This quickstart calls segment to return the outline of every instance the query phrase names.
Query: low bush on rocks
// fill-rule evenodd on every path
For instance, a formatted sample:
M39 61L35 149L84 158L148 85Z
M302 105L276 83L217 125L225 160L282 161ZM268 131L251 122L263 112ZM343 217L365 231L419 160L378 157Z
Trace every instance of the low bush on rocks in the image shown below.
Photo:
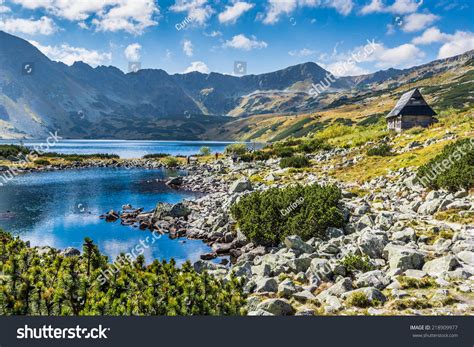
M157 159L164 158L169 156L169 154L165 153L157 153L153 154L148 154L142 157L145 159Z
M247 147L245 144L239 143L234 143L236 144L231 144L227 146L226 145L225 152L227 154L235 154L239 156L240 156L246 153L247 151Z
M269 152L258 150L260 151L249 152L244 154L240 156L240 160L244 162L261 161L265 161L269 159L270 159L271 155Z
M366 294L362 292L355 292L348 297L346 301L347 305L350 306L362 308L366 308L374 306L378 306L380 304L377 300L370 301Z
M364 255L365 256L355 255L347 255L341 262L341 264L345 267L347 272L350 274L354 274L355 271L359 271L366 272L370 271L374 269L372 265L370 264L368 256Z
M292 157L296 151L294 148L290 147L278 147L273 150L273 154L277 157L281 158L285 158Z
M306 157L302 156L290 156L292 157L282 158L280 162L280 167L283 168L302 168L311 166L309 161Z
M382 144L372 147L367 150L367 155L370 156L388 156L392 154L392 150L391 146L385 143L382 143Z
M436 283L434 279L430 277L418 278L403 276L399 276L397 279L400 284L402 289L417 289L426 288L437 287Z
M417 175L420 182L424 185L434 189L444 188L452 191L456 191L462 189L469 189L474 187L474 157L474 141L471 139L464 139L445 146L442 152L427 163L419 168Z
M303 142L302 144L298 146L298 150L302 152L309 153L311 153L322 150L328 150L332 148L331 146L324 141L320 139L311 139L311 140Z
M305 241L313 237L326 238L325 232L328 227L342 227L344 223L343 215L337 206L341 196L341 191L335 186L325 186L313 185L311 186L299 186L283 188L271 188L265 191L258 191L243 197L231 207L231 213L237 221L241 230L250 240L259 245L276 245L283 241L286 236L293 235L298 235Z
M179 164L177 158L170 156L169 157L165 157L163 160L163 163L168 167L173 168L178 166Z

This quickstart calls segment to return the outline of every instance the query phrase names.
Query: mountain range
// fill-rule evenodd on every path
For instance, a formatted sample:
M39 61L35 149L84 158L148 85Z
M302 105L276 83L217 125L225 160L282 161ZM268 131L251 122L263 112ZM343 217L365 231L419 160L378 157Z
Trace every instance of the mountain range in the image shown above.
M0 138L43 138L51 131L57 131L63 138L88 139L206 139L218 129L235 121L259 115L291 115L316 111L339 106L349 95L399 87L406 83L431 77L459 67L473 61L474 50L458 56L403 70L390 69L366 75L337 78L324 93L317 95L311 92L312 86L324 81L330 73L315 63L304 63L269 73L239 77L217 73L204 74L197 72L171 75L161 69L145 69L126 74L116 67L108 66L92 67L82 62L77 62L70 66L50 60L28 41L0 31ZM222 136L227 139L236 138L231 133Z

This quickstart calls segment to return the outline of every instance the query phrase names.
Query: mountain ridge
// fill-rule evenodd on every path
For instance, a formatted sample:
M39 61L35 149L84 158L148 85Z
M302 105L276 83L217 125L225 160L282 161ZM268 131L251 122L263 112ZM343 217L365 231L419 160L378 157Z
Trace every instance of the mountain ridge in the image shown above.
M0 114L0 138L42 138L50 131L60 131L65 138L182 139L202 139L210 126L218 126L226 121L226 116L243 117L266 113L291 113L322 109L327 106L325 95L316 96L309 94L309 89L326 78L331 73L314 62L302 63L272 72L256 75L234 76L213 72L206 74L195 72L183 74L169 74L161 69L144 69L136 72L126 73L113 66L102 66L93 67L83 62L76 62L71 66L51 60L29 42L10 34L0 31ZM391 69L366 75L337 78L328 92L337 92L367 88L375 83L384 83L415 71L417 67L403 70ZM32 75L23 74L21 63L31 63L34 68Z

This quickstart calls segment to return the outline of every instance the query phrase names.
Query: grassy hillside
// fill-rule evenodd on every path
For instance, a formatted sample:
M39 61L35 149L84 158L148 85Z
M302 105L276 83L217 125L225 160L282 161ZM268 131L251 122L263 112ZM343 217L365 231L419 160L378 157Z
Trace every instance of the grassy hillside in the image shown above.
M398 87L392 87L393 83L386 82L372 85L371 90L363 90L326 94L324 100L325 108L317 112L297 114L283 114L273 115L265 114L236 119L223 125L217 129L210 129L206 135L211 138L223 139L230 138L249 141L273 142L291 137L302 137L318 133L329 127L337 125L351 126L357 129L358 136L365 136L369 139L378 134L384 134L377 131L384 129L384 117L394 106L403 93L416 87L420 88L428 103L439 113L445 112L453 108L457 109L462 114L473 110L474 104L474 97L471 92L474 88L474 65L472 59L465 64L439 74L432 75L425 73L427 77L415 81L415 72L404 76L396 82L403 85ZM348 140L351 131L345 129ZM326 135L331 137L331 133Z

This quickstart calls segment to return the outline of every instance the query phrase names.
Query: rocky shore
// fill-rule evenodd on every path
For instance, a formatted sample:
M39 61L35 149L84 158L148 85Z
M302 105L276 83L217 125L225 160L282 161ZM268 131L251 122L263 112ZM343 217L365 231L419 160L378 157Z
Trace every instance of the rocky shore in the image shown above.
M437 213L451 211L466 215L474 215L474 196L466 191L451 193L440 191L428 191L417 182L414 170L404 169L381 176L364 184L344 183L309 172L288 173L288 169L280 169L277 158L265 162L239 163L223 160L210 164L195 163L186 167L190 175L171 179L166 183L175 189L184 189L202 192L204 196L173 205L160 203L152 212L125 206L121 212L110 211L102 217L108 220L168 234L172 237L184 237L202 240L212 246L212 252L201 256L194 266L198 272L206 270L213 275L228 278L233 274L245 281L245 290L249 295L247 310L249 315L369 314L374 315L414 314L436 315L474 314L474 225L439 220L433 217ZM267 248L253 245L238 229L229 212L230 206L242 196L253 191L294 184L337 184L344 194L340 207L347 223L343 229L328 228L325 240L314 239L304 242L297 236L290 236L278 247ZM334 155L345 155L344 151L331 150L310 158L319 163ZM231 265L215 263L209 260L225 255L230 257ZM264 180L250 180L256 175L265 176Z

